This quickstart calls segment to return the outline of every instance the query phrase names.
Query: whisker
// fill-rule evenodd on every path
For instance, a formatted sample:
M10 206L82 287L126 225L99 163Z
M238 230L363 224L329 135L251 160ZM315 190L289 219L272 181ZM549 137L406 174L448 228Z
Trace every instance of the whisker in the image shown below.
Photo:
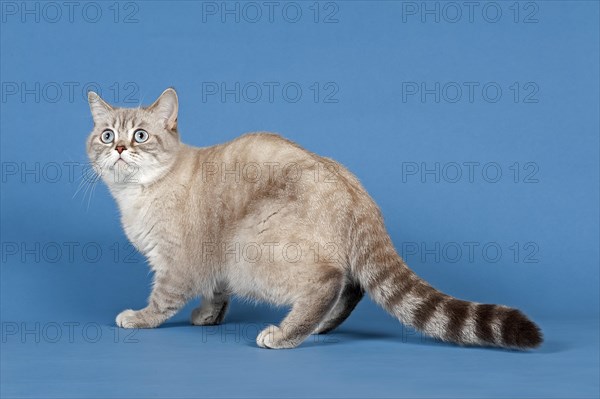
M88 199L87 207L86 211L89 211L90 204L97 185L97 179L92 185L91 192L90 190L90 195Z

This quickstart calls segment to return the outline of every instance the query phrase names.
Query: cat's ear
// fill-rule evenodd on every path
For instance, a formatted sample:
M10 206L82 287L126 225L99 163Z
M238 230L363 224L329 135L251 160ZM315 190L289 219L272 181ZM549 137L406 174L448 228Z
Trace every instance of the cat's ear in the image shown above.
M105 119L113 109L110 105L103 100L96 92L90 91L88 94L88 100L90 108L94 121L95 122Z
M177 94L173 88L167 88L148 109L165 122L165 127L169 130L177 130L178 101Z

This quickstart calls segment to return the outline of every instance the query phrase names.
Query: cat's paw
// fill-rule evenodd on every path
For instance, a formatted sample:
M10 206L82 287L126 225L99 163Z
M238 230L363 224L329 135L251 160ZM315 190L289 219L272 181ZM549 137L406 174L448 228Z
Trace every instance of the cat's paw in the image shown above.
M201 306L192 310L191 318L191 322L193 325L200 326L215 325L220 324L223 318L222 312L212 307Z
M127 309L118 314L116 318L116 324L118 327L125 328L136 328L136 312L131 309Z
M147 317L140 311L136 311L129 309L120 313L116 318L116 326L123 328L152 328L156 327L157 323L155 323Z
M277 349L284 349L293 348L298 345L292 342L285 339L283 332L278 326L270 325L260 332L256 340L258 346L262 348Z

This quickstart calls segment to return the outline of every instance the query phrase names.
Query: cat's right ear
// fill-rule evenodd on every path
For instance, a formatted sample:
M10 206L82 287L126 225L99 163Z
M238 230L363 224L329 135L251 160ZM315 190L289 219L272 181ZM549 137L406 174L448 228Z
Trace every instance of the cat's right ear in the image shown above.
M90 108L93 118L94 122L96 122L105 119L113 109L110 105L103 100L96 92L90 91L88 94L88 100Z

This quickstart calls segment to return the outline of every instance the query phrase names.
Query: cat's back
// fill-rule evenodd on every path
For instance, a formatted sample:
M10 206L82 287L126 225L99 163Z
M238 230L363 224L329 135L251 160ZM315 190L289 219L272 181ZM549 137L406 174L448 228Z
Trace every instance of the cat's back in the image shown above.
M364 190L356 176L338 162L330 158L321 156L278 134L270 132L255 132L245 134L229 142L211 148L212 160L218 162L222 162L220 170L229 167L230 169L239 168L242 175L256 172L262 175L281 176L280 172L286 174L285 180L297 180L304 183L330 183L335 182L336 189L348 189L352 191L360 191ZM332 188L331 184L327 184L328 188Z
M318 155L302 147L298 144L278 134L269 132L257 132L245 134L229 142L211 148L209 158L214 164L215 169L219 171L223 181L232 181L235 174L240 182L265 189L271 192L277 192L284 188L289 193L303 192L305 197L318 193L322 196L337 197L343 202L347 199L354 201L357 205L364 200L370 202L370 198L355 175L338 162L330 158Z
M270 132L251 132L243 135L229 142L216 147L219 154L225 161L237 161L243 163L259 162L274 163L285 163L296 162L300 160L314 160L316 154L311 153L292 141L285 138L278 134Z

